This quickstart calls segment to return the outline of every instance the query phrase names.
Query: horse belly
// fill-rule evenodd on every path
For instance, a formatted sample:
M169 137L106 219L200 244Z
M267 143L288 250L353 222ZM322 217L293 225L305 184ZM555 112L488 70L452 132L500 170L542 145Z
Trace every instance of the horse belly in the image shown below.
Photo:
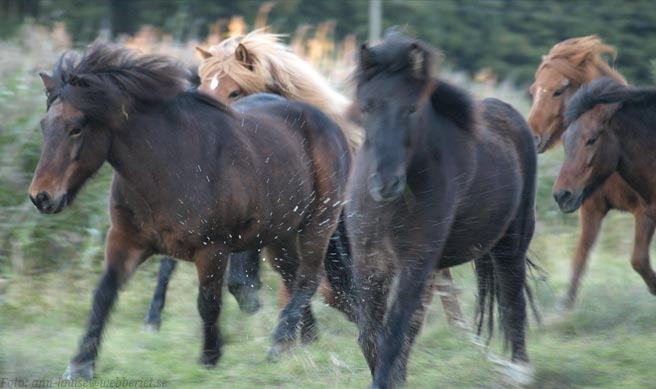
M440 267L451 267L478 258L490 251L506 232L510 224L514 220L521 198L522 187L519 180L512 177L505 179L489 179L485 181L490 185L480 185L471 189L469 194L461 203L455 218L446 244L443 253L443 258Z

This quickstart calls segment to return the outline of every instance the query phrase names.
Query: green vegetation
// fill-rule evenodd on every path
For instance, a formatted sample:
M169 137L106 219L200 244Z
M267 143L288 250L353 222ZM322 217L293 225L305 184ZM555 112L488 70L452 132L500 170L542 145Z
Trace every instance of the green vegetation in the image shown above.
M484 68L503 79L511 78L523 86L530 81L541 57L557 42L571 37L597 34L608 43L620 48L617 67L631 84L653 83L656 55L656 40L647 38L656 34L656 8L651 0L635 0L625 3L614 0L433 0L383 1L383 27L404 26L419 37L442 49L451 65L474 75ZM266 16L266 23L278 32L293 34L299 26L315 26L329 19L335 20L334 37L341 41L347 34L355 34L360 41L367 39L368 23L368 0L288 0L276 2L265 0L229 0L217 1L195 0L178 1L166 0L109 0L86 2L71 0L5 0L0 3L0 14L4 23L0 27L0 36L8 36L27 18L48 24L63 20L78 44L85 44L96 38L99 31L116 37L122 34L135 34L143 24L151 24L180 41L197 40L206 36L216 21L225 30L232 15L242 15L252 28L262 4L272 6Z
M57 379L62 374L79 341L90 306L91 295L101 272L104 235L108 225L107 200L111 170L106 166L79 195L75 204L61 215L40 216L25 196L42 144L38 123L45 110L45 99L36 71L50 68L63 48L44 31L31 26L22 30L10 41L0 42L0 184L0 379ZM196 311L196 274L192 266L183 262L172 280L161 333L146 333L140 329L156 279L158 261L153 259L142 267L125 289L111 319L98 362L97 373L100 378L152 378L166 380L169 388L221 387L226 388L365 388L370 382L368 369L357 345L357 329L317 297L313 303L320 328L320 340L311 346L299 347L276 364L266 363L266 352L277 315L276 294L279 277L264 265L263 309L251 317L240 312L233 298L226 292L221 324L226 340L223 357L215 370L207 371L197 364L201 343L200 319ZM551 197L551 186L560 166L561 150L540 157L537 232L531 248L536 261L550 274L547 282L531 281L545 324L531 323L527 347L536 370L535 388L652 388L653 363L656 359L656 341L653 336L654 298L628 264L632 243L632 219L626 214L612 213L606 221L582 288L579 304L573 313L561 317L554 308L556 300L565 289L577 226L576 215L561 215ZM448 327L437 297L430 308L427 322L411 356L408 388L504 388L482 348L472 343L468 332ZM498 96L527 113L530 103L523 92L504 82L496 86L473 82L463 73L450 73L446 76L480 96ZM454 278L463 289L461 296L464 311L471 320L474 311L475 283L469 264L454 269ZM504 355L498 331L490 348L495 355Z

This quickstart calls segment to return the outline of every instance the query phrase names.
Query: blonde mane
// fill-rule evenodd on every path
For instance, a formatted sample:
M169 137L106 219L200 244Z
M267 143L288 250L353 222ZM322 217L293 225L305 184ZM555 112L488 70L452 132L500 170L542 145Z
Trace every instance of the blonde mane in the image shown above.
M626 85L625 79L618 72L611 68L601 55L609 55L612 60L615 60L617 53L616 49L609 45L604 44L601 39L594 35L584 37L567 39L555 45L543 59L535 75L537 80L539 73L550 66L574 83L579 84L587 84L593 80L601 76L608 76Z
M199 68L199 76L204 80L219 79L226 74L238 84L246 95L264 92L276 93L286 98L309 103L319 108L341 127L353 151L362 143L362 129L347 119L347 111L351 103L348 99L330 87L329 82L305 61L296 55L285 45L280 42L281 35L255 31L246 35L229 38L206 50L212 55L204 59ZM249 63L245 64L237 59L235 51L240 43L248 50Z

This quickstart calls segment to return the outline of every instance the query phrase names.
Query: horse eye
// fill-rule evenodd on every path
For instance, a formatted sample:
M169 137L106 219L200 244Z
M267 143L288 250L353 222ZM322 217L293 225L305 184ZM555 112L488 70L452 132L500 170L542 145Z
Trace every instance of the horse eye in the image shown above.
M416 113L416 106L412 106L408 108L408 113L411 115L415 113Z
M236 99L240 97L241 95L241 91L233 91L229 94L228 98L231 99Z
M565 89L559 89L561 90L556 90L553 95L555 97L561 96L564 92Z
M591 145L595 144L596 140L596 138L590 138L592 139L588 139L585 145L587 146L591 146Z
M68 132L69 136L73 137L77 137L81 135L82 131L83 130L79 127L74 127Z

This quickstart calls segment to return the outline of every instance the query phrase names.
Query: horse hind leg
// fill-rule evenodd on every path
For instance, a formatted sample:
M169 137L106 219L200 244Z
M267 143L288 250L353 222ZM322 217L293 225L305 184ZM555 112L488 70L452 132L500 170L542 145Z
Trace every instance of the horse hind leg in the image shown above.
M448 321L449 325L466 329L468 326L461 309L458 298L458 290L454 282L449 269L443 269L435 274L433 280L433 285L439 296ZM429 300L427 304L431 304Z
M299 266L300 261L298 235L295 235L288 240L266 248L265 253L269 259L272 266L281 276L283 282L279 290L279 299L282 308L277 326L273 336L273 344L270 349L267 357L270 362L276 361L281 354L293 346L300 326L307 326L312 328L316 328L313 317L310 312L308 317L307 310L302 309L297 313L300 317L295 327L283 338L276 338L276 330L280 326L283 319L283 311L291 303L291 297L295 288L295 281Z
M574 255L572 259L571 266L572 271L568 288L566 295L559 301L559 308L567 310L572 308L575 302L581 278L585 270L589 256L590 251L596 241L603 219L607 212L607 207L605 204L605 199L603 199L603 205L595 196L582 204L579 213L579 235Z
M526 347L526 334L527 318L525 294L526 276L526 254L533 230L533 223L531 222L529 231L511 227L493 249L491 256L494 274L493 278L495 283L494 290L497 294L499 314L506 341L510 343L511 349L511 364L502 367L501 371L507 379L523 385L531 383L533 370L530 365Z
M203 322L204 343L200 359L200 363L207 368L212 368L216 365L221 355L222 341L220 330L217 324L222 305L222 289L225 272L229 256L229 252L227 248L209 247L206 249L197 251L194 255L194 262L196 266L199 283L199 289L197 303L197 307Z
M160 268L158 274L158 281L145 320L144 329L147 331L159 331L161 324L161 313L164 307L165 303L168 284L177 264L177 261L169 257L163 257L160 262Z
M651 294L656 295L656 275L653 270L650 263L649 247L656 227L654 220L639 210L635 215L635 235L634 248L631 260L631 263L634 270L639 273L648 287Z
M249 251L233 253L230 255L229 263L227 285L229 292L235 297L241 311L252 314L258 311L261 305L258 295L258 291L261 287L261 282L259 276L259 269L260 267L258 250L249 250Z

